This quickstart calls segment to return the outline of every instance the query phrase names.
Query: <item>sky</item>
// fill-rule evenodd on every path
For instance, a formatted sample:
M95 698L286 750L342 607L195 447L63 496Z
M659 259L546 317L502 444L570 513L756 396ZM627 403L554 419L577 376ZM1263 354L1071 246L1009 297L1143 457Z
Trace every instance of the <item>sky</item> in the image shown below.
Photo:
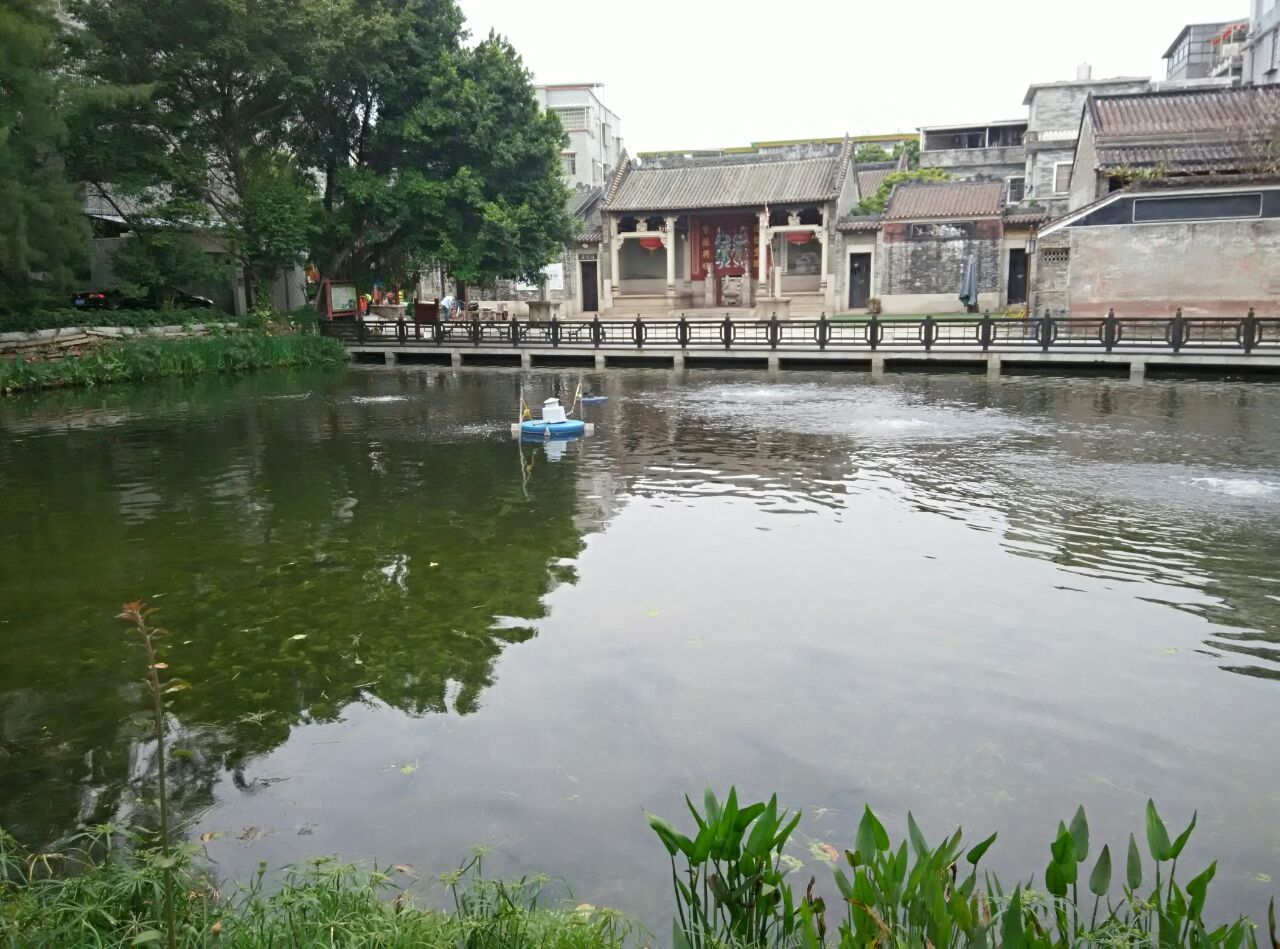
M1165 76L1162 56L1184 24L1247 18L1249 0L1072 0L1056 3L997 0L963 3L951 0L738 0L458 0L475 37L494 29L510 38L539 83L602 82L601 99L620 117L624 144L630 152L732 146L757 141L910 131L922 126L1026 117L1022 100L1029 84L1074 78L1078 64L1091 63L1094 76Z

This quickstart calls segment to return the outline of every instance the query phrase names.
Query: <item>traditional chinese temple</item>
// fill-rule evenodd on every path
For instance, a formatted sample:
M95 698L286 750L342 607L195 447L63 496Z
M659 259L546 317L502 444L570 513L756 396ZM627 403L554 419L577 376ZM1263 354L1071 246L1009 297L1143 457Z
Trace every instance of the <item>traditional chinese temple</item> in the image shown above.
M837 310L836 221L858 202L857 175L852 173L852 143L848 141L795 143L741 153L663 155L634 160L625 156L609 185L602 206L602 309L615 313L713 315L736 310L763 316L814 315Z

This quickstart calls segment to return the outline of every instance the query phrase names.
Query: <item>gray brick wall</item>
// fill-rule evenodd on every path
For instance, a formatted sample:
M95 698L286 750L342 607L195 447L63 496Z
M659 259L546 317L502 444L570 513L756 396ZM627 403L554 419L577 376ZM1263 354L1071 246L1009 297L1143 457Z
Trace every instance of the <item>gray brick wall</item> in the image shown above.
M953 240L903 241L884 244L882 250L882 266L879 291L881 295L955 293L958 289L966 261L970 254L976 255L979 268L979 293L1000 292L1000 241L988 240Z

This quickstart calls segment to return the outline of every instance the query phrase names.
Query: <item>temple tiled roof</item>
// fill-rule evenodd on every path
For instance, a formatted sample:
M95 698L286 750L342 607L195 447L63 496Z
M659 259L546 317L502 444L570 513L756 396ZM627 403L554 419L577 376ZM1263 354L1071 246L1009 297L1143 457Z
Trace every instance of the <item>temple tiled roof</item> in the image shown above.
M857 178L860 196L865 198L875 193L886 176L894 172L898 167L898 161L887 161L889 162L862 163L857 166Z
M1232 133L1248 133L1280 122L1280 86L1253 87L1166 91L1137 94L1091 97L1089 101L1090 117L1098 138L1123 137L1159 137L1204 133L1220 138L1229 138Z
M602 238L602 224L600 210L600 205L606 190L601 187L580 187L571 192L567 208L575 228L576 239L581 242L599 242Z
M1172 173L1193 173L1255 170L1276 160L1273 143L1280 128L1280 86L1249 87L1166 91L1090 98L1088 106L1089 121L1096 141L1096 168L1104 170L1128 167L1162 167Z
M837 230L846 233L862 233L879 231L883 221L883 215L858 215L844 218L837 222Z
M834 201L843 186L849 163L849 143L821 157L792 158L786 155L757 155L663 160L636 166L625 159L611 185L604 207L611 211L672 211L704 208L761 207L766 204Z
M1050 219L1050 215L1045 211L1020 211L1014 210L1005 212L1003 218L1005 224L1015 226L1032 226L1044 223Z
M1006 186L1001 182L959 181L923 181L902 184L895 189L890 199L885 216L886 220L906 220L940 218L967 218L999 216L1004 208Z

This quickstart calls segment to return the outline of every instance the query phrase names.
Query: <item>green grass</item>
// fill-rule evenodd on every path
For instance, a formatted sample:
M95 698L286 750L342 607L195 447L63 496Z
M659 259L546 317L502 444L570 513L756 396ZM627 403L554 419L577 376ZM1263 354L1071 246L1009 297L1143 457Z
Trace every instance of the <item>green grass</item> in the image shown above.
M372 870L325 857L287 868L270 882L262 869L245 885L227 893L212 875L200 849L187 845L174 852L172 872L176 883L175 943L184 947L422 947L598 949L621 947L638 928L619 913L555 899L549 882L539 878L503 883L482 878L479 855L435 885L453 907L444 911L423 906L410 892L420 881L411 866ZM163 857L144 840L108 824L82 836L57 855L30 854L0 830L0 946L42 947L164 945L165 939Z
M0 362L0 394L51 388L82 387L212 373L235 373L274 367L343 365L348 358L344 347L336 341L311 334L274 335L260 331L246 331L217 336L180 339L137 338L105 344L79 353L51 359L29 360L21 356Z

